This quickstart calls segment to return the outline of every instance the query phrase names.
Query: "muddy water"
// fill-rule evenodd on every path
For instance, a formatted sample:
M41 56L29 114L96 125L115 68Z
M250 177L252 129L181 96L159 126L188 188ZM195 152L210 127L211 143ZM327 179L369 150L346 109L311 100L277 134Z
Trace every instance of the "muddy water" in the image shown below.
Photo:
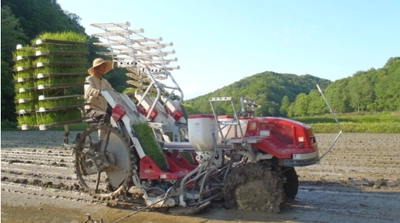
M180 222L184 223L193 222L304 222L397 222L400 217L400 192L364 192L354 188L331 186L326 186L301 188L296 200L285 204L280 214L254 211L228 210L221 208L208 208L202 212L192 216L176 216L168 213L150 212L139 212L127 209L111 208L100 205L76 204L74 208L70 206L75 202L58 200L58 204L52 205L57 199L47 202L44 200L36 199L37 205L32 206L27 202L21 202L17 201L13 204L5 205L2 204L1 217L3 222L22 222L27 223L32 222L77 222L82 223L87 219L86 214L90 213L92 218L96 220L103 219L104 222L138 222L159 223ZM16 199L26 200L26 195L16 195Z

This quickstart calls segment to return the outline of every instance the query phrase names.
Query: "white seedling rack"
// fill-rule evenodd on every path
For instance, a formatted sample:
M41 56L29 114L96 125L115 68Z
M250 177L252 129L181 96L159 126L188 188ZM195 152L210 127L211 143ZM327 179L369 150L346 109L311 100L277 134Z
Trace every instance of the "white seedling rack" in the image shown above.
M106 52L98 52L98 54L111 57L115 65L121 68L125 68L130 72L126 75L131 78L127 83L135 86L135 97L137 101L136 105L142 107L146 112L146 118L151 123L158 123L162 125L152 125L153 128L170 131L172 126L173 132L178 131L174 129L178 123L187 123L184 117L176 118L183 100L183 92L172 76L171 71L181 68L177 66L170 65L178 60L176 58L168 57L176 52L167 48L173 46L173 43L163 43L163 38L149 38L144 36L144 29L131 29L129 21L125 23L97 23L91 25L102 30L104 32L93 34L102 41L93 44L105 47L110 51Z

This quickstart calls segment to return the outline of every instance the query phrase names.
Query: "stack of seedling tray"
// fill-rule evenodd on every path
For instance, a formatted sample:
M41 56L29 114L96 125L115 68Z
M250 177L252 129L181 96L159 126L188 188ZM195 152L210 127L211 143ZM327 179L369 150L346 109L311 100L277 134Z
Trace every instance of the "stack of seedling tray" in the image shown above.
M17 46L17 51L15 54L16 64L15 69L17 72L15 76L16 82L16 97L17 111L19 115L18 122L21 129L39 128L41 130L45 130L53 126L59 125L63 125L82 121L82 115L81 110L84 106L83 91L84 80L87 75L88 62L88 47L87 36L71 32L64 32L62 33L45 33L32 41L32 47L25 47ZM26 57L22 57L21 49L30 49L30 54ZM32 106L23 111L22 102ZM26 66L22 66L24 60L29 60L30 64ZM19 62L18 58L24 58Z
M16 95L15 97L16 111L18 115L18 122L21 129L25 130L31 128L37 124L36 119L35 108L35 104L37 104L38 96L38 92L34 86L35 78L33 72L32 62L35 52L35 48L28 46L17 45L16 50L14 53L14 58L15 62L14 69L15 73L14 78Z

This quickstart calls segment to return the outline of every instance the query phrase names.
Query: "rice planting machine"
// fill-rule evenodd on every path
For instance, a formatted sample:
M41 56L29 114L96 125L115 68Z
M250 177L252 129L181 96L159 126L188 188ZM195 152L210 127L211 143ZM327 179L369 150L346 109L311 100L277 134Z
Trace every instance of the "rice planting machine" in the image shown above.
M111 125L94 125L79 135L74 144L76 155L76 173L80 183L87 191L99 197L113 197L123 194L129 194L130 189L134 188L141 191L147 208L176 208L198 211L215 201L221 201L228 207L236 207L247 210L278 211L285 197L294 198L298 191L299 181L294 167L306 166L316 164L320 158L316 139L311 127L305 124L284 118L270 117L255 117L255 110L258 106L252 99L240 97L241 110L236 110L233 97L214 97L209 99L213 114L192 114L185 118L181 105L183 93L171 74L174 69L180 69L169 64L178 59L167 59L173 52L165 49L173 43L161 43L162 38L148 38L143 35L143 29L133 30L128 22L92 24L103 31L94 35L105 41L94 43L106 47L111 50L100 54L112 57L115 65L127 69L132 80L128 82L135 86L136 90L130 94L122 94L112 90L101 90L112 109ZM233 115L217 114L217 107L222 103L229 103L233 108Z

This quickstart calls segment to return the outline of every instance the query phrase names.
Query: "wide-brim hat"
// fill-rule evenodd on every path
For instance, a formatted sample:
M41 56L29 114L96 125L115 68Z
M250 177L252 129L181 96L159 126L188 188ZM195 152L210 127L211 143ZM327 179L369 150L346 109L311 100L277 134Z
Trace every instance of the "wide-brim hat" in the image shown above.
M109 71L113 69L113 62L110 60L105 60L101 58L97 58L93 61L93 65L92 67L88 69L88 73L91 75L95 74L94 73L94 68L103 64L106 64L106 66L104 74L109 72Z

